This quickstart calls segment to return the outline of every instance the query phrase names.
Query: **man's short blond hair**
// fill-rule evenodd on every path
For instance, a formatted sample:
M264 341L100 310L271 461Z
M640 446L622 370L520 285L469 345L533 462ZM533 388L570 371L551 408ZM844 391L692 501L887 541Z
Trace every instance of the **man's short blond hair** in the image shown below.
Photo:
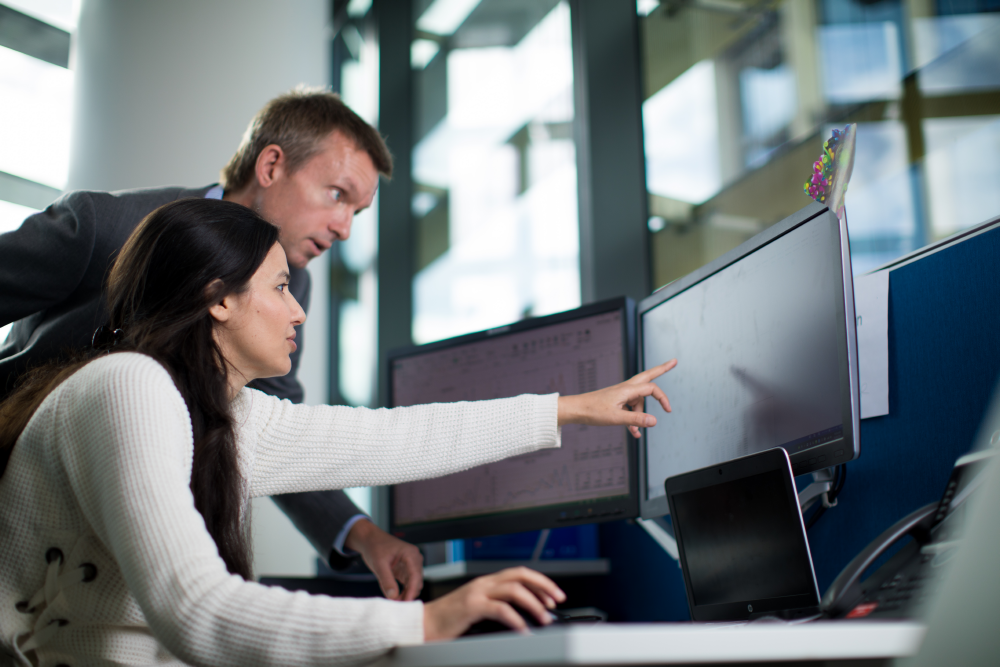
M220 184L228 191L240 191L253 181L258 157L265 147L274 144L282 148L289 172L295 172L321 150L321 143L334 131L339 131L369 155L377 171L387 178L391 178L393 166L391 153L379 133L345 104L336 93L320 88L298 87L289 92L272 99L256 114L245 132L238 149L221 173Z

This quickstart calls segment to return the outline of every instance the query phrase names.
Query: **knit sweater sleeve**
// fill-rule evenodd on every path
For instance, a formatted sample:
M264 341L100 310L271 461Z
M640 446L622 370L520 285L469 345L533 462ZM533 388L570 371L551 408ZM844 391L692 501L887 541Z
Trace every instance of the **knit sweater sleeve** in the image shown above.
M282 401L253 390L242 391L234 408L242 450L253 459L244 463L252 468L252 494L265 495L323 489L392 484L440 476L513 456L560 445L560 430L557 424L558 395L526 395L505 399L427 405L377 410L339 406L305 406Z
M139 605L153 634L175 657L191 665L349 665L371 660L393 646L422 642L422 604L372 599L329 598L262 586L229 574L196 508L189 487L193 450L190 420L184 402L166 371L152 359L136 354L114 354L89 364L59 387L56 412L58 457L85 519L116 560L128 589Z

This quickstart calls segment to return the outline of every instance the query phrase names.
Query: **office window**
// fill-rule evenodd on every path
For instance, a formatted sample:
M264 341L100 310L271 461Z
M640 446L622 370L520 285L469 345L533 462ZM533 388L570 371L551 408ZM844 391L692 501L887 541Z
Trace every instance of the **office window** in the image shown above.
M376 310L377 304L375 260L378 252L377 220L378 198L377 194L371 207L355 216L349 241L334 244L331 256L333 296L333 308L337 309L338 339L336 382L340 401L350 405L369 406L374 404L376 356ZM332 46L334 53L334 84L345 103L369 123L378 127L378 51L375 29L370 13L370 4L354 0L347 7L348 20L341 26Z
M16 230L27 216L43 208L65 187L69 163L73 73L68 67L70 36L76 25L77 18L73 0L10 0L0 4L0 74L0 168L0 233ZM6 338L10 325L0 327L0 342Z
M331 403L370 407L376 403L377 307L378 193L372 206L354 217L350 237L347 241L334 244L330 250L331 328L336 332L331 341ZM379 58L375 27L370 0L351 0L346 7L346 20L336 26L337 32L332 44L333 66L332 86L347 104L367 122L377 127L378 121ZM370 487L344 489L354 503L367 513L372 513L372 493Z
M0 105L0 143L5 147L0 153L0 171L61 189L65 186L68 171L73 77L69 70L0 45L0 98L4 99L4 104Z
M576 161L573 137L573 77L569 6L564 2L509 3L502 0L415 0L411 62L415 99L412 211L416 226L413 339L422 343L500 325L528 316L546 314L576 307L580 304Z
M852 122L859 123L855 169L846 201L855 273L864 272L921 246L1000 214L1000 77L1000 4L990 0L957 3L926 0L787 0L767 5L740 0L722 3L639 0L644 92L643 113L654 287L683 276L808 203L800 188L831 129Z

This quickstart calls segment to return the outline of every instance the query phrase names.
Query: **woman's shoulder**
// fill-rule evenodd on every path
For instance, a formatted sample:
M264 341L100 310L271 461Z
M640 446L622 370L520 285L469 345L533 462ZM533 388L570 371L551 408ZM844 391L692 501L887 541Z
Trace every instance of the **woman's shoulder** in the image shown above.
M87 443L97 436L106 443L117 442L127 448L158 438L190 444L190 417L184 400L164 366L149 356L132 352L121 352L100 357L89 362L66 379L45 398L25 428L22 437L58 435L58 441L66 443ZM142 434L141 438L128 437L116 439L113 434ZM106 447L101 451L118 451L113 447Z
M120 352L102 356L95 359L86 364L74 377L86 378L117 377L124 379L133 377L142 378L154 378L159 377L170 378L168 371L161 363L148 355L137 352Z
M122 352L105 355L89 362L72 376L58 389L59 393L96 400L129 401L147 397L158 397L168 401L175 397L183 403L169 372L161 363L147 355L135 352Z

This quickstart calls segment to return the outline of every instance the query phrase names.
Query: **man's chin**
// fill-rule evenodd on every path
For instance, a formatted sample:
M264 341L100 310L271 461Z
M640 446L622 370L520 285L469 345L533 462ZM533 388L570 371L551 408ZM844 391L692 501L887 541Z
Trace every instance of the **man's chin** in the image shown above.
M288 264L292 267L299 269L304 269L308 263L318 255L302 253L296 253L287 255Z

